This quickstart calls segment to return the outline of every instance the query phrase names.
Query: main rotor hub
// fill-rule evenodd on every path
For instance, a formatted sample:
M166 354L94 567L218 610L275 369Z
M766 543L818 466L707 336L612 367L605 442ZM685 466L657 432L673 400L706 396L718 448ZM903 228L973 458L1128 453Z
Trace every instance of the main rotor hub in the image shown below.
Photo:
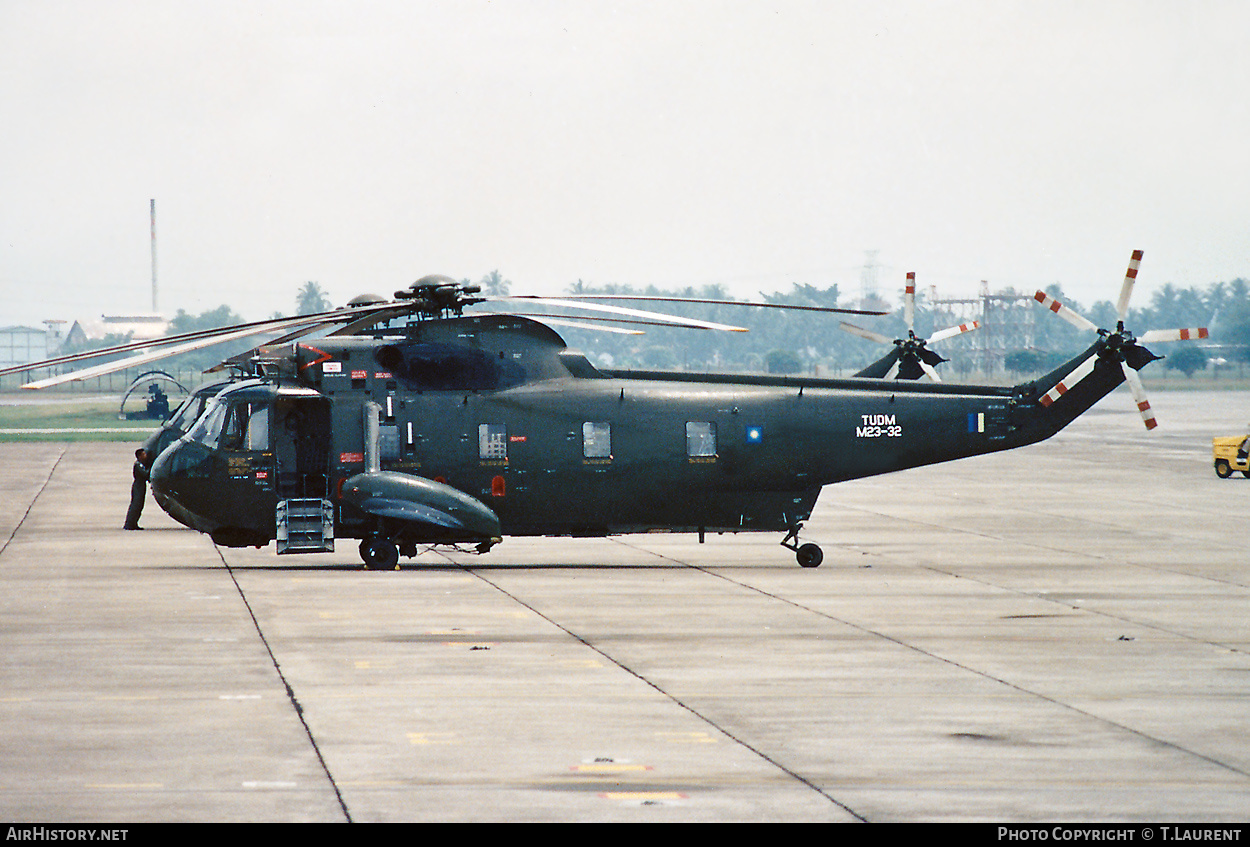
M409 300L413 302L413 314L419 319L460 316L466 306L485 302L485 298L471 296L480 292L482 287L475 285L465 285L443 275L428 275L414 282L409 289L395 292L395 298L401 300Z

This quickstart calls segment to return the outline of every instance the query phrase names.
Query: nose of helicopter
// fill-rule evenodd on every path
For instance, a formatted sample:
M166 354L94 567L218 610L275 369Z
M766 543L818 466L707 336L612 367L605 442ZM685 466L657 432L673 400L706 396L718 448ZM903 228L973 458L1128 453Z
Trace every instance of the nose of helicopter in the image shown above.
M185 526L195 529L201 529L193 512L186 507L179 497L179 484L187 475L187 468L195 462L187 461L197 445L190 445L182 441L175 441L156 458L149 471L149 480L154 499L163 510Z
M171 492L171 487L176 478L175 465L185 465L185 462L176 462L175 458L187 445L181 441L175 441L163 450L154 460L149 470L149 480L154 494L158 496L168 496Z
M149 481L154 497L162 507L169 511L166 502L171 496L172 492L171 487L173 480L172 470L173 466L172 458L181 446L181 442L174 442L156 457L149 470Z

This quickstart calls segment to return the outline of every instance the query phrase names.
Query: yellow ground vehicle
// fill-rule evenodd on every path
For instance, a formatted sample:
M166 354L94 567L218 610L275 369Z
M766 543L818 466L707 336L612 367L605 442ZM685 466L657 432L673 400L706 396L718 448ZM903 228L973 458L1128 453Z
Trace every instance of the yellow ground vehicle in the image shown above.
M1215 471L1220 478L1228 478L1236 471L1241 471L1245 477L1250 477L1250 462L1247 455L1250 450L1250 436L1214 437L1212 446Z

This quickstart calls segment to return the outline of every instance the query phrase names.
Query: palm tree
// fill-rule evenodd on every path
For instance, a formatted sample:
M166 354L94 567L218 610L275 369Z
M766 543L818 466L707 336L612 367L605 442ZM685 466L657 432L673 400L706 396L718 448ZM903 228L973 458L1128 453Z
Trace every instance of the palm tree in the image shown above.
M297 296L297 302L296 313L299 315L314 314L331 310L332 306L325 292L317 282L309 281L303 287Z

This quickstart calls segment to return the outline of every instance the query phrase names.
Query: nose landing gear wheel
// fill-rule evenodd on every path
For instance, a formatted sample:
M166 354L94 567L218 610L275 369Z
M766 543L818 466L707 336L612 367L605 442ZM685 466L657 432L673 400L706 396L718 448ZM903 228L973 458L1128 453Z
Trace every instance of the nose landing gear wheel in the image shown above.
M366 570L398 570L399 551L395 544L386 538L374 537L363 540L360 547L360 554Z

